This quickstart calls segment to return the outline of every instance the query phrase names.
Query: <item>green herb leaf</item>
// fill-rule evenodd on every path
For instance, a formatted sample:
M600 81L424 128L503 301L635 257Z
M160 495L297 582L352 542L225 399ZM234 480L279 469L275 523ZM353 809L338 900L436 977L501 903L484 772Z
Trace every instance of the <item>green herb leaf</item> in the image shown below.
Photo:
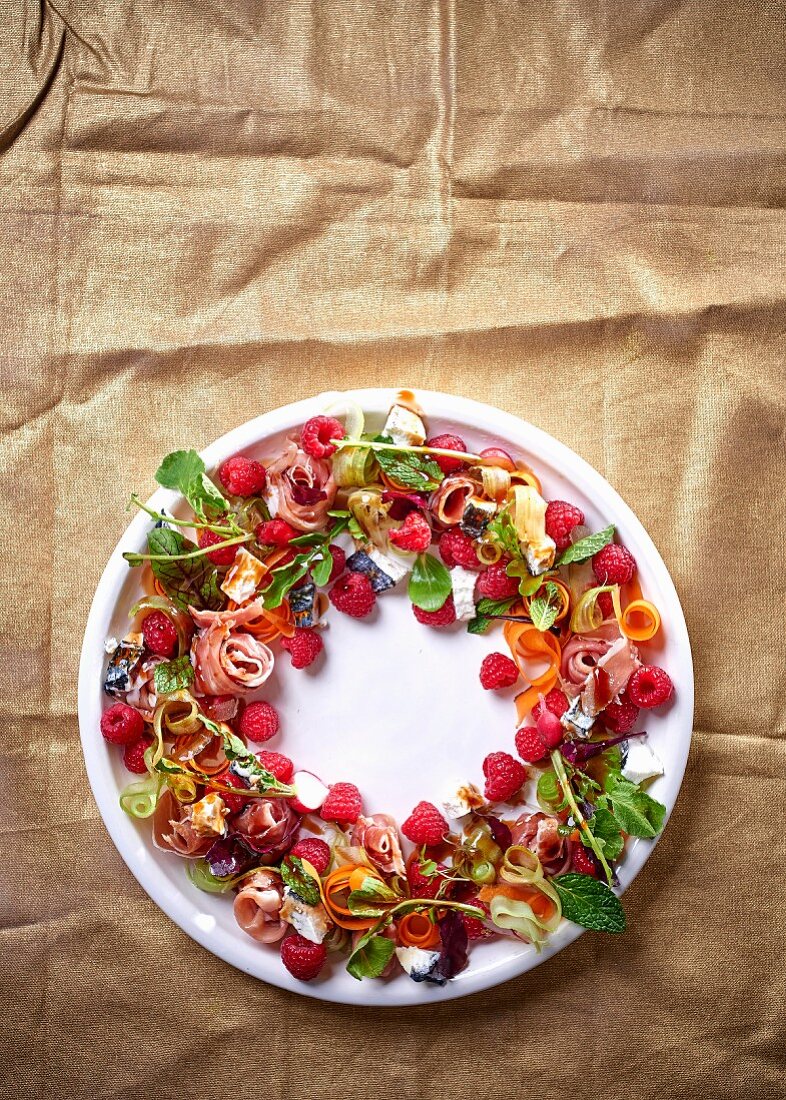
M414 605L428 612L438 611L445 603L452 590L451 576L445 565L432 555L424 553L417 555L408 584L408 596Z
M615 529L614 525L610 525L600 532L586 536L565 549L556 561L556 565L563 565L574 563L583 562L597 553L612 541Z
M156 696L164 695L187 688L194 678L194 670L187 653L173 660L163 662L157 665L154 670L154 680Z
M172 560L150 562L154 576L159 580L167 595L178 608L187 611L189 604L200 610L215 610L223 604L223 596L219 590L215 569L205 556L185 559L174 557L198 549L195 544L176 531L165 526L150 531L148 535L148 549L151 554L172 556Z
M530 597L535 594L543 584L546 578L545 575L534 576L530 574L525 559L510 561L505 569L508 576L519 579L519 594L525 598Z
M385 911L385 907L400 900L400 896L380 880L367 874L359 888L352 891L349 895L347 902L347 906L354 915L366 917L380 917Z
M503 509L490 521L486 528L486 534L491 537L502 549L516 561L521 561L523 556L515 525L507 509ZM516 575L508 567L508 574L512 576Z
M612 772L607 778L602 802L613 814L622 830L632 836L647 838L654 838L661 831L665 817L666 807L637 786Z
M347 964L347 971L355 978L359 980L365 977L376 978L381 976L391 959L395 950L395 942L384 935L375 934L362 937L349 957Z
M321 553L322 555L311 568L313 583L318 587L322 587L328 583L333 567L334 561L332 553L326 547Z
M395 482L407 488L424 491L430 491L437 488L445 476L438 464L433 460L423 455L402 450L375 451L375 457L381 469ZM393 443L392 439L387 436L377 436L374 442Z
M609 809L603 806L598 806L593 815L587 822L592 833L596 840L602 845L605 857L609 861L613 861L619 858L623 850L625 841L617 821Z
M559 612L561 604L559 590L553 581L547 581L545 587L545 595L531 600L529 606L530 616L534 626L543 633L553 625Z
M317 905L320 899L319 888L312 876L305 870L299 857L289 855L282 861L280 869L282 879L306 905Z
M272 570L270 583L263 593L263 603L265 608L272 609L278 607L294 585L304 577L308 571L311 558L311 554L303 554L295 557L293 561L282 567Z
M507 613L516 601L516 597L503 600L495 600L483 598L476 604L476 616L468 622L467 629L469 633L478 635L484 633L494 622L493 616Z
M564 916L575 923L592 930L610 933L622 933L626 927L625 913L618 898L606 884L590 876L576 873L569 873L550 880L559 894Z
M289 540L289 546L294 546L298 547L302 546L311 547L323 545L325 538L324 534L315 533L307 533L296 537Z
M204 516L207 512L218 514L229 509L229 504L224 496L207 475L204 463L196 451L192 450L185 451L181 450L171 453L164 458L155 476L159 484L167 488L179 491L187 500L197 515Z

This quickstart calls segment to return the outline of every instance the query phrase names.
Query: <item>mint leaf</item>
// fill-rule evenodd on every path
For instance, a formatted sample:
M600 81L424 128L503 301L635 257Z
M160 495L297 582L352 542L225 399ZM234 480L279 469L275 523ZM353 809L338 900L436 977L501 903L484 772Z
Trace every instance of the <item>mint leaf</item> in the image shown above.
M322 552L322 557L312 566L312 578L316 586L322 587L328 583L333 567L334 561L332 553L326 547Z
M617 821L609 809L603 806L598 806L591 818L587 819L587 823L594 837L603 847L604 855L608 861L613 861L619 858L623 850L625 841Z
M438 464L432 459L422 455L404 450L380 450L373 453L382 470L393 480L404 487L422 491L430 491L437 488L445 476ZM392 443L392 439L387 436L376 436L374 442Z
M501 600L494 600L487 598L483 598L476 604L476 615L467 623L467 631L471 634L482 635L494 623L494 616L504 614L515 604L517 597Z
M320 899L319 889L313 877L306 872L299 857L290 855L283 860L280 867L281 878L304 903L312 906L317 905Z
M414 605L428 612L438 611L445 603L452 590L452 584L449 572L443 563L431 554L423 553L416 558L408 584L408 596Z
M588 875L573 873L568 873L551 879L552 884L558 892L562 905L563 916L575 923L592 930L610 933L622 933L626 927L626 918L620 901L606 884Z
M545 596L530 600L529 611L533 624L539 631L544 632L553 625L560 610L561 602L559 590L553 581L547 581L545 588Z
M359 980L365 977L376 978L381 976L391 959L395 950L395 942L382 934L362 936L347 963L347 971L355 978Z
M150 531L147 540L150 554L172 556L173 560L151 561L151 566L154 576L158 579L167 595L180 610L188 610L189 604L199 610L207 609L214 610L223 604L223 596L218 587L215 569L205 556L188 559L178 559L173 556L191 552L198 549L195 544L176 531L165 526Z
M636 785L612 772L607 778L601 803L612 812L622 830L632 836L647 838L653 838L661 831L665 817L666 807L642 790Z
M493 618L477 615L467 622L467 632L474 635L482 635L492 626L495 621Z
M229 503L206 473L206 469L203 461L195 450L171 452L165 457L155 475L156 480L164 487L179 491L187 500L197 515L204 516L207 511L217 514L228 510Z
M607 545L612 542L615 529L614 525L610 525L600 532L586 536L570 546L559 556L555 564L560 565L583 562L597 553Z
M157 665L154 670L154 680L156 695L160 696L187 688L194 678L194 670L188 655L184 655L173 660L163 662Z

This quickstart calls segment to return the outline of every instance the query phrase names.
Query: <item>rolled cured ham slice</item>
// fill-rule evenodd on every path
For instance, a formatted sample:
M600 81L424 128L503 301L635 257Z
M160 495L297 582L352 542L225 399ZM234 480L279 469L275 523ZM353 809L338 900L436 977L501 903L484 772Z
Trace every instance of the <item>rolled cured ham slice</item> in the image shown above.
M241 929L254 939L263 943L273 943L279 941L285 933L288 926L279 916L283 898L280 880L271 871L259 870L244 879L241 887L234 900L234 916Z
M199 629L192 642L191 655L194 668L197 692L209 695L239 695L255 690L264 684L273 671L274 655L267 645L248 633L239 629L244 623L252 621L263 612L262 600L257 600L244 608L232 611L220 612L190 610L193 619Z
M351 845L364 848L370 861L386 874L397 874L404 876L406 872L397 827L394 819L387 814L377 814L370 817L361 816L353 827L351 835Z
M461 523L468 500L478 494L480 486L478 482L467 476L459 474L445 478L438 489L432 494L430 505L437 519L446 526L454 526Z
M321 459L315 458L302 451L293 440L289 440L281 455L267 467L267 485L266 498L272 513L302 532L313 532L325 526L328 512L333 506L337 489L330 464Z

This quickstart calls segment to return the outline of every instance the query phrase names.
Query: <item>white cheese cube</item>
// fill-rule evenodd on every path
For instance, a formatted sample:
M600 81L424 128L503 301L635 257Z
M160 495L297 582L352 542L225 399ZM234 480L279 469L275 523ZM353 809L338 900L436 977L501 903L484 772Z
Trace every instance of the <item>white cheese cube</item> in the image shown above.
M454 603L457 620L466 621L473 618L475 614L474 590L477 579L477 573L468 570L460 566L455 566L450 572Z
M662 762L654 751L640 738L632 738L629 743L625 763L621 771L622 777L633 783L638 784L664 773L664 767Z
M223 592L238 605L242 605L253 597L266 571L261 561L242 547L237 552L235 559L220 587Z
M213 791L200 800L192 804L190 811L190 821L195 832L200 836L223 835L226 829L225 819L229 811L220 795Z
M401 446L420 446L424 444L426 436L425 427L422 420L412 411L399 405L394 405L391 409L383 429L382 434L390 437L393 442Z

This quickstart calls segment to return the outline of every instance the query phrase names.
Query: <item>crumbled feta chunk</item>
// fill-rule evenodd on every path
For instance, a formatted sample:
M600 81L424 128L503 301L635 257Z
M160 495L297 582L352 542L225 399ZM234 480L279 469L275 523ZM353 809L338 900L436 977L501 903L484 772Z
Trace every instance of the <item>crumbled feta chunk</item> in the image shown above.
M404 446L421 446L425 442L426 434L425 427L422 420L414 412L400 405L394 405L389 412L382 434L390 437L394 443Z
M236 603L241 605L253 597L266 571L261 561L242 547L237 552L235 559L220 587L223 592Z
M464 817L474 810L478 810L486 805L486 801L479 789L472 784L468 784L459 788L456 792L442 803L448 818L457 819Z
M105 653L112 654L118 647L119 643L117 638L113 637L110 637L105 640L104 649Z
M664 773L664 767L662 762L655 752L640 738L634 738L628 744L627 755L621 773L623 777L633 783L638 784Z
M322 943L329 929L329 924L326 912L322 904L312 906L304 902L295 891L287 886L284 891L284 899L280 912L280 918L291 925L302 936L309 941L317 944Z
M217 792L212 792L191 806L190 821L195 832L200 836L223 835L226 829L225 823L228 810L221 796Z
M467 621L475 616L474 590L477 579L477 573L468 570L460 566L455 566L450 572L456 616L458 621Z

